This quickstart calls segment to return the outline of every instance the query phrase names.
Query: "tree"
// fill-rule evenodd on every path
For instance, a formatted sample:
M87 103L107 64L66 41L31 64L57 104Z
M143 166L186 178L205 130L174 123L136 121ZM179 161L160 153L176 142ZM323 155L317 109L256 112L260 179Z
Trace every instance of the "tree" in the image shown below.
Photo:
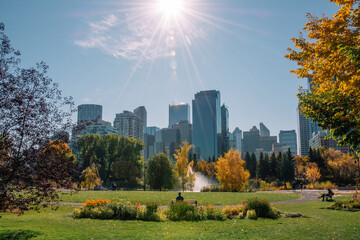
M261 151L260 155L257 167L258 167L258 176L260 179L265 180L269 174L269 170L268 157L266 154L265 158L263 154Z
M292 182L295 178L295 162L290 150L289 148L288 151L284 154L281 167L282 171L282 176L283 176L282 180L285 182Z
M313 163L309 162L306 166L305 175L306 173L306 179L312 184L316 182L321 176L320 171L316 163Z
M89 189L93 189L96 185L97 186L101 185L101 180L99 176L98 168L94 165L96 164L92 164L92 165L83 170L82 175L83 180L81 183L81 185L89 190Z
M43 153L49 148L49 139L59 131L69 131L71 127L71 116L75 108L71 97L63 97L58 87L47 75L48 66L43 62L37 64L35 68L24 69L20 67L20 52L15 50L11 45L10 41L4 32L4 24L0 23L0 130L1 154L6 156L1 158L0 171L0 210L17 209L21 212L31 209L38 209L50 202L56 201L58 197L56 190L50 183L50 181L60 185L71 178L73 167L73 160L65 158L60 160L63 155L47 155ZM62 168L55 167L60 161Z
M275 181L277 178L279 170L278 167L278 161L274 152L273 152L270 158L269 169L269 176L272 181Z
M245 187L250 176L250 172L245 169L245 161L241 159L241 154L237 150L231 149L223 155L225 156L219 158L216 164L216 176L220 183L222 187L225 191L241 191Z
M155 155L148 160L147 167L147 181L151 188L153 189L157 189L161 192L162 188L171 189L173 188L173 164L171 160L169 158L167 154L163 153L160 153Z
M144 147L142 140L122 136L120 137L116 134L110 134L102 136L94 134L87 134L79 137L77 145L80 151L80 155L82 162L83 169L95 163L99 168L99 173L101 178L106 184L110 185L112 181L117 181L121 186L132 187L136 186L137 182L137 177L139 177L141 171L142 163L141 151Z
M248 168L250 175L251 178L256 178L256 176L257 162L256 157L254 153L251 153L250 161L248 165Z
M191 190L193 188L195 180L195 175L192 171L193 162L188 163L188 153L192 146L190 145L185 141L180 147L181 148L176 150L176 152L174 156L177 161L176 162L176 168L174 171L177 178L179 182L180 187L183 191L187 190Z
M312 88L311 92L301 90L298 96L302 112L306 117L316 120L319 125L322 129L329 129L332 137L340 140L339 144L348 144L354 149L359 150L360 140L360 87L359 83L360 77L360 39L359 35L360 29L359 0L329 0L340 6L339 11L332 17L323 16L318 18L308 13L309 22L305 24L304 31L308 33L306 39L301 32L299 38L292 38L295 47L300 50L295 50L288 48L289 54L284 56L291 60L296 61L299 67L290 72L296 74L300 78L311 78L312 84Z
M325 159L327 166L328 170L333 178L332 180L337 184L342 184L346 185L349 184L353 184L356 182L357 172L357 167L355 163L355 158L352 156L348 154L344 154L337 150L332 149L328 149L322 154Z

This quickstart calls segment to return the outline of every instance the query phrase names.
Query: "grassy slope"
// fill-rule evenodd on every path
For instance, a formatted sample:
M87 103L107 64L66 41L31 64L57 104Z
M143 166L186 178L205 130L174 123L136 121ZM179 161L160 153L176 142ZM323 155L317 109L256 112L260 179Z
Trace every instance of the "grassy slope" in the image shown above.
M129 201L135 203L138 199L141 203L145 203L148 201L156 201L163 205L168 205L171 201L177 197L177 192L142 191L81 191L71 196L67 195L62 196L63 201L68 202L84 202L91 199L110 199L114 201ZM271 202L291 200L300 198L300 194L296 193L211 193L207 192L203 193L199 192L186 192L182 194L185 199L192 199L197 200L200 205L212 204L216 205L239 204L248 199L255 197L267 199Z
M24 215L19 217L12 214L2 214L0 221L0 230L16 230L18 229L38 231L42 234L37 239L310 239L359 239L360 220L360 212L351 212L328 210L324 208L332 203L327 202L313 202L276 206L282 211L299 211L307 217L294 219L284 218L276 220L265 219L253 220L228 220L223 222L215 221L191 222L162 222L158 223L154 222L132 221L104 220L78 219L73 219L67 215L72 212L73 208L67 207L62 207L56 211L47 210L40 213L29 212Z

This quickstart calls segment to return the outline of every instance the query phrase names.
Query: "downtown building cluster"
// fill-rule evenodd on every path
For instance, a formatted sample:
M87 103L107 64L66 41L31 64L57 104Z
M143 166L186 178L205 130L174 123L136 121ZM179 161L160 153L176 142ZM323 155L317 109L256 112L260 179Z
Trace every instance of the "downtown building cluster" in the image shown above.
M344 153L350 153L350 146L347 145L343 146L338 146L338 140L332 138L328 138L329 133L330 134L329 130L321 129L318 125L316 121L307 118L302 114L300 110L300 106L298 104L297 111L298 134L299 150L299 156L307 156L310 148L315 149L320 147L331 148L338 150ZM308 77L308 88L303 91L312 91L312 79Z
M270 130L261 122L258 129L255 125L250 131L243 131L236 127L231 133L229 130L229 111L225 104L221 104L220 92L215 90L197 92L192 101L192 122L190 119L190 107L189 103L169 104L169 125L165 128L160 128L156 126L147 126L147 112L144 106L140 106L132 111L125 111L116 114L113 123L103 121L102 116L102 106L94 104L84 104L78 106L78 124L87 122L82 129L73 133L73 146L78 136L92 133L101 135L110 134L117 134L142 140L146 146L142 153L145 162L155 154L164 152L173 160L173 155L183 142L186 141L193 146L191 151L192 157L198 160L204 159L208 161L215 161L231 148L237 149L244 157L246 152L253 153L258 157L262 151L263 153L280 152L284 152L290 149L294 156L297 154L297 139L295 130L281 130L279 134L279 142L277 136L270 136Z

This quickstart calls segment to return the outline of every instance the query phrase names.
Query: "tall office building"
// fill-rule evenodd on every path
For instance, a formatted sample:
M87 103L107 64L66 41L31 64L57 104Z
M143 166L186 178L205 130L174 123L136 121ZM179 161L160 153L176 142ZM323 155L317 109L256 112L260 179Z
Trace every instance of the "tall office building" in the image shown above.
M298 152L300 156L306 156L308 155L309 147L310 134L309 119L308 119L300 112L299 105L297 109L298 123L298 144L299 142L298 150L299 148Z
M120 136L125 136L143 140L144 135L143 122L142 120L133 113L129 111L123 111L123 113L116 114L116 117L114 121L114 126L115 128L118 132Z
M180 130L178 129L172 129L164 128L156 132L155 137L155 153L159 153L162 152L167 154L168 155L170 159L174 159L174 154L176 150L180 148Z
M211 90L209 91L201 91L195 94L195 98L192 102L193 120L193 144L196 152L198 152L200 157L199 159L218 158L218 136L221 132L221 119L220 96L220 92L215 90Z
M294 130L280 130L279 137L279 143L284 146L289 146L290 148L290 150L294 156L297 155L297 140L296 131Z
M182 120L185 120L189 122L190 124L190 108L189 104L185 103L181 103L179 104L175 104L169 105L169 124L168 128L172 128L172 126Z
M155 126L150 126L152 127L145 127L144 130L144 144L145 146L143 155L144 159L145 162L155 154L155 137L156 131L157 131L161 130L159 128Z
M184 141L186 141L190 144L192 144L192 124L188 123L190 122L186 120L182 120L172 126L173 129L179 129L180 137L180 141L181 145Z
M83 104L78 106L78 113L77 120L78 124L85 121L101 121L102 119L102 105L90 104Z
M219 155L223 155L228 151L230 147L229 146L229 112L226 106L223 104L221 107L221 132L219 136L218 147L218 151Z
M238 150L241 154L242 148L242 130L240 130L237 126L232 133L229 133L229 148L232 148Z
M242 155L245 156L246 152L249 152L250 154L254 152L255 153L257 148L261 147L260 146L260 133L259 128L258 130L256 126L253 126L251 130L250 128L250 131L245 131L243 132L242 149Z
M260 136L262 137L266 137L270 136L270 131L261 121L259 125L260 127Z
M138 108L134 109L134 114L143 121L143 124L144 128L147 127L147 112L144 106L139 106Z

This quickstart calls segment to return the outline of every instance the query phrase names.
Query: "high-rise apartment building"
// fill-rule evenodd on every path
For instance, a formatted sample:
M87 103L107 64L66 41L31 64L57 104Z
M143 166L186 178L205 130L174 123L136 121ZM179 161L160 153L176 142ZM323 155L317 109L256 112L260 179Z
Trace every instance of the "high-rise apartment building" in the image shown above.
M169 105L169 124L168 128L172 128L172 126L180 121L185 120L189 122L190 124L190 108L189 104L185 103L182 103L178 104L173 104Z
M290 150L294 156L297 155L297 140L296 131L294 130L280 130L279 137L279 143L284 146L289 146L290 148Z
M116 114L116 117L114 121L114 126L115 128L118 132L120 136L125 136L143 140L144 134L143 125L143 121L133 113L129 111L123 111L123 113Z
M309 141L309 147L316 149L320 147L330 148L338 150L344 153L349 153L350 151L350 147L349 145L341 146L338 145L338 140L334 140L333 138L327 138L325 137L329 135L329 131L320 131L316 133L315 132L313 136Z
M85 121L101 121L102 119L102 105L90 104L83 104L78 106L78 113L77 120L78 124Z
M144 128L147 127L147 112L145 107L143 106L139 106L138 108L134 109L134 114L143 121L143 126Z
M220 96L220 92L215 90L211 90L209 91L201 91L195 94L195 98L192 102L193 120L193 144L196 152L198 152L200 157L199 159L218 158L218 136L221 132L221 119Z

